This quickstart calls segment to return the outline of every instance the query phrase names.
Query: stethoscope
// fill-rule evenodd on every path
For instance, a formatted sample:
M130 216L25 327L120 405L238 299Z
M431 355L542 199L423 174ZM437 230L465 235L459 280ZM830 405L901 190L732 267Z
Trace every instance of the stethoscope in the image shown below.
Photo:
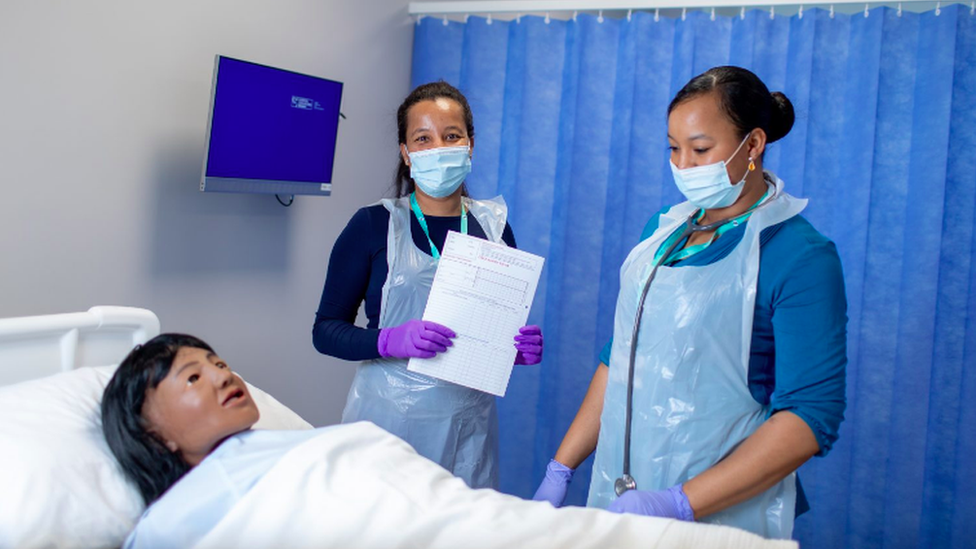
M650 287L658 269L671 255L678 245L684 241L694 233L713 231L742 217L745 213L705 225L696 225L695 220L703 211L698 209L687 218L684 229L679 237L675 239L653 267L643 287L638 304L631 340L628 367L627 395L626 399L623 468L622 476L615 481L614 490L618 497L629 491L637 488L636 480L630 475L630 455L633 399L633 386L637 343L644 303ZM746 212L750 214L770 203L776 198L775 194L760 204Z

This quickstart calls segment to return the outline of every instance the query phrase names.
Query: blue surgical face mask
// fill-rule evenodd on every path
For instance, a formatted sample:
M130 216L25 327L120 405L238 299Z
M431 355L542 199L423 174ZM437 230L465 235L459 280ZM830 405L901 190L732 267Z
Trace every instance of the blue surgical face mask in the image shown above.
M744 187L744 182L749 172L748 168L742 179L732 185L727 168L727 163L733 159L745 143L749 136L747 135L727 161L721 161L711 164L683 169L679 169L672 161L670 165L675 183L687 200L697 207L706 210L731 206L739 197Z
M468 146L459 146L430 149L409 153L410 163L410 173L417 187L425 194L432 197L439 198L448 196L455 192L471 171L470 150Z

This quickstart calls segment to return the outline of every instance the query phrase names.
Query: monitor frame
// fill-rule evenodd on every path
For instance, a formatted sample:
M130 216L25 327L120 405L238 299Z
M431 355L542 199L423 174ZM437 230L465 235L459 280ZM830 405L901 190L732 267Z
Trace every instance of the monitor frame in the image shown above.
M212 78L210 100L205 137L202 174L199 188L201 192L211 192L261 194L330 196L332 191L332 181L321 183L244 178L212 177L207 176L212 128L220 63L222 58L308 77L336 83L340 85L339 100L341 110L342 93L345 83L335 80L227 56L217 54L214 58L214 66ZM338 130L339 122L343 117L340 110L337 120L335 144L338 149ZM335 173L335 150L333 150L332 180Z

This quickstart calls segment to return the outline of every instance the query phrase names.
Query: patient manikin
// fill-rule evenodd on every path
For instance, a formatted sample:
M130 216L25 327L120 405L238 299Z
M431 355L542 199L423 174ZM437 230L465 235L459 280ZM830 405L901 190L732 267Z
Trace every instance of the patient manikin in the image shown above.
M125 548L190 547L212 528L244 493L290 448L315 435L317 431L250 431L259 418L259 412L245 384L206 343L192 336L177 334L163 334L132 351L122 363L106 388L102 403L103 429L111 449L129 478L134 481L149 508L125 543Z
M363 548L410 547L445 548L466 547L572 547L583 548L640 546L669 547L687 546L693 538L696 546L795 547L794 543L766 542L752 534L731 528L612 513L591 508L554 508L546 502L527 501L489 489L474 490L437 464L417 454L408 444L367 422L307 430L284 431L252 430L260 414L245 384L207 343L189 335L163 334L134 349L123 361L105 389L101 406L103 430L110 449L149 507L125 542L124 548L310 547Z

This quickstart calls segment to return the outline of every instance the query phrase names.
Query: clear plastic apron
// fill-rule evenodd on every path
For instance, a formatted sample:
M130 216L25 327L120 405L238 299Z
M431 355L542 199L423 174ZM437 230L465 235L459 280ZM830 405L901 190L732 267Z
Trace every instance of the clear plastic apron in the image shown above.
M639 490L661 490L685 482L712 467L731 452L766 420L769 408L756 402L748 388L748 371L759 264L761 230L797 215L807 203L783 193L783 182L771 175L777 189L772 199L752 213L740 244L726 257L708 266L660 267L646 297L635 362L631 444L631 472ZM614 481L622 474L627 376L632 329L642 287L651 270L654 253L670 234L681 227L696 208L687 202L677 205L661 216L659 230L632 250L620 270L620 292L616 309L610 368L588 501L588 506L605 507L615 498ZM769 538L788 538L792 535L796 490L795 472L754 498L702 519L707 522L739 527Z
M364 362L358 366L342 417L343 423L365 420L370 421L408 442L422 455L440 464L474 488L497 487L497 448L498 432L496 402L493 395L408 371L406 359L383 358ZM390 211L387 247L388 275L383 287L379 327L384 328L399 325L409 320L422 318L438 262L414 246L410 227L412 214L408 197L397 199L385 199L380 202ZM477 220L491 242L500 242L506 225L507 207L501 197L490 200L479 201L462 198L467 209Z

